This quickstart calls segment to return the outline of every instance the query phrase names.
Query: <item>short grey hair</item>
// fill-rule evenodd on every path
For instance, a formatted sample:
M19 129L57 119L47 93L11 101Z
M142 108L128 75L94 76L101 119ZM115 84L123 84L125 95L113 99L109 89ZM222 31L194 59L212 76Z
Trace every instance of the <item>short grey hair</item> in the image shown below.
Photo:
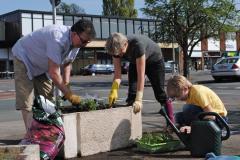
M112 56L116 55L115 56L119 55L119 51L123 46L124 48L125 43L128 41L126 36L121 33L113 32L115 33L112 33L109 37L106 42L106 45L105 46L107 51L109 55L114 55Z

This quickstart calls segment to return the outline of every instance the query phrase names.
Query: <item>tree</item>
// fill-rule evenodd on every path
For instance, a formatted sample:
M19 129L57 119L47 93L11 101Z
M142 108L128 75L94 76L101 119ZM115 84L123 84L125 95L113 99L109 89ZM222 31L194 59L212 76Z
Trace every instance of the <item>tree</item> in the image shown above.
M233 23L234 17L236 14L236 10L232 0L145 0L145 4L146 8L143 8L143 13L159 21L157 31L153 35L155 40L165 42L175 42L179 44L182 49L183 53L183 74L186 78L189 75L188 64L193 50L196 45L203 40L211 37L218 38L221 32L234 31Z
M63 2L61 2L60 5L59 4L56 8L57 13L61 13L74 14L80 14L85 13L85 10L76 4L73 3L69 5Z
M136 18L137 16L137 11L138 10L134 9L134 0L103 0L103 12L102 14L106 16L120 16L125 17Z

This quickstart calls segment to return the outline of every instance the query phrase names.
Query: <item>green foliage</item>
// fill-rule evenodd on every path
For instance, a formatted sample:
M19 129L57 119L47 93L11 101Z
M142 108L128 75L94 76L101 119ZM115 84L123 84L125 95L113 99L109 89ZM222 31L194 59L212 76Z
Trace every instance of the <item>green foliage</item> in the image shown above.
M57 13L61 13L72 14L78 14L85 13L84 9L79 6L78 5L73 3L69 5L63 2L61 2L60 5L59 4L56 8Z
M234 31L236 23L235 19L237 14L235 6L232 0L180 0L145 0L145 5L146 7L142 9L145 14L152 18L154 18L159 21L156 32L152 33L153 39L157 41L166 42L174 42L178 43L181 47L183 51L184 55L184 76L188 76L188 66L187 62L191 55L193 48L202 40L212 37L217 38L221 32ZM187 54L189 50L190 54Z
M79 105L77 106L61 106L60 109L62 112L63 113L81 112L89 111L100 110L109 108L109 106L103 101L98 100L93 98L85 98L87 99L82 99Z
M170 135L165 133L145 133L147 134L143 134L142 138L138 141L141 143L154 145L155 144L165 143L169 141L172 141L173 139L174 138Z
M80 107L84 109L85 108L90 111L91 110L97 110L98 104L96 100L94 99L86 99L82 100L79 106Z
M170 135L166 133L148 133L143 135L141 139L136 141L137 146L137 150L149 153L159 153L164 152L175 151L184 147L185 146L182 146L180 141L178 140L172 139L174 138Z
M137 11L138 10L134 9L134 0L103 0L103 15L106 16L118 16L127 17L136 18L137 16Z

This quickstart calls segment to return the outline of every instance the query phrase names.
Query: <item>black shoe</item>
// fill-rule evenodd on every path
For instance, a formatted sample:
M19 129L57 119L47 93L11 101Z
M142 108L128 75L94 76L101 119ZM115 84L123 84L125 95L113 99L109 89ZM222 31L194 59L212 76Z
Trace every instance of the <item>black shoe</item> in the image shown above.
M136 95L134 94L128 94L128 96L125 102L126 102L128 106L132 106L135 100Z
M126 100L127 106L132 106L135 100L131 100L128 99Z

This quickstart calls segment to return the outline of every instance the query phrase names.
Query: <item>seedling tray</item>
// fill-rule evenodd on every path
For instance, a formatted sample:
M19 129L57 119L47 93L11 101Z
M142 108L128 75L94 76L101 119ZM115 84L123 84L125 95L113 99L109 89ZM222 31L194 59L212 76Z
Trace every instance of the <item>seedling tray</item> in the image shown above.
M174 141L169 141L164 143L154 144L148 144L137 141L136 143L137 145L137 150L140 151L149 153L153 153L168 152L178 150L180 145L180 141L176 140L172 140Z
M175 151L181 148L181 142L178 140L173 139L170 135L168 135L160 133L146 133L148 134L144 134L142 138L138 140L136 140L137 150L143 152L151 153L155 153L166 152Z

